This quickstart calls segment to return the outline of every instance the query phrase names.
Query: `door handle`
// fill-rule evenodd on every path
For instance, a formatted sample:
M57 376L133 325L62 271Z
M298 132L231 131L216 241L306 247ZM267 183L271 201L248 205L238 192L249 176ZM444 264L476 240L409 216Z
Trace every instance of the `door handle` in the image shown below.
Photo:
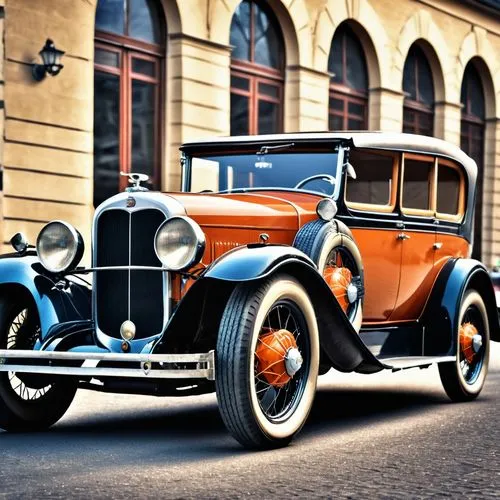
M410 239L410 236L402 232L398 234L397 237L398 240L406 240Z
M437 242L433 244L433 248L434 250L438 250L442 248L443 244L442 242Z

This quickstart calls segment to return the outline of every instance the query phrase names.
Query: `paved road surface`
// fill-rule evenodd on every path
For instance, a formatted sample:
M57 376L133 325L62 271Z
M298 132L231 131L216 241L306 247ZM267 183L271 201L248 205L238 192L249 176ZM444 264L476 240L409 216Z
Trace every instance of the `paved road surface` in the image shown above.
M312 414L298 439L287 449L254 453L245 452L226 433L217 411L215 396L206 396L180 399L109 395L80 391L70 411L50 432L35 434L9 434L0 432L0 498L131 498L212 497L301 497L326 496L338 498L426 498L431 496L500 498L500 348L498 344L493 351L490 372L484 391L476 402L450 405L442 389L435 369L366 376L330 374L322 378Z

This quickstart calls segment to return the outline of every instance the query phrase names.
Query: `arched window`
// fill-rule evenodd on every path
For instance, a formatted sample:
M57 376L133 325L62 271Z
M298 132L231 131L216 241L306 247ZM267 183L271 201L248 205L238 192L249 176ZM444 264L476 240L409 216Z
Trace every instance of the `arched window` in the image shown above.
M164 54L165 26L159 0L98 0L95 27L94 118L94 205L96 206L110 196L122 190L127 184L127 179L120 176L120 172L141 172L149 175L151 186L157 190L160 186L160 168L162 72Z
M403 122L403 132L433 136L434 130L434 87L431 69L427 59L421 48L414 44L410 49L404 65L403 80L403 91L405 92Z
M481 259L482 219L483 181L485 128L485 100L482 82L478 72L473 62L469 62L465 70L461 90L461 102L462 106L461 127L461 148L477 162L478 169L476 207L475 210L475 224L473 248L473 257Z
M285 64L283 37L276 18L264 1L244 0L238 5L232 20L230 34L230 43L233 47L231 63L231 135L277 133L283 130L283 75Z
M364 51L362 45L350 26L344 23L336 31L331 44L328 65L328 71L333 75L330 80L329 117L329 130L356 130L367 129L368 105L368 75Z

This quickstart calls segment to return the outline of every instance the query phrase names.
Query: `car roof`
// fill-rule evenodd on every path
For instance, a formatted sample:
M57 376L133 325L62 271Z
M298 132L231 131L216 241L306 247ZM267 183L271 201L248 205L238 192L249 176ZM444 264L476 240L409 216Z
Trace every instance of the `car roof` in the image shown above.
M463 152L458 146L437 138L413 134L391 132L355 131L345 131L341 132L314 132L225 137L210 137L184 143L180 149L184 151L204 149L208 146L213 147L225 147L251 145L259 146L287 142L301 143L314 142L330 142L343 141L350 142L356 147L363 148L393 150L437 155L449 158L463 165L469 178L475 181L477 174L477 167L475 161Z

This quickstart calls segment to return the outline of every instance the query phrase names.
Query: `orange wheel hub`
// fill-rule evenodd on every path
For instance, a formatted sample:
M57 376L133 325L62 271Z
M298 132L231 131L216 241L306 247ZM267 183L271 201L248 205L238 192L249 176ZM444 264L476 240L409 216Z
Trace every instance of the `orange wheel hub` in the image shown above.
M476 354L474 349L473 340L476 335L478 335L478 331L476 327L471 323L463 323L460 328L459 333L459 337L460 347L468 363L471 364Z
M287 371L286 360L287 362L287 355L292 349L298 352L297 344L295 338L292 333L287 330L283 329L275 331L269 329L265 329L258 339L258 344L255 352L256 370L257 376L261 376L270 384L277 387L281 387L291 380L292 376Z
M344 312L346 312L350 303L348 297L347 290L352 281L352 273L348 268L344 267L327 266L324 271L323 276L336 298Z

